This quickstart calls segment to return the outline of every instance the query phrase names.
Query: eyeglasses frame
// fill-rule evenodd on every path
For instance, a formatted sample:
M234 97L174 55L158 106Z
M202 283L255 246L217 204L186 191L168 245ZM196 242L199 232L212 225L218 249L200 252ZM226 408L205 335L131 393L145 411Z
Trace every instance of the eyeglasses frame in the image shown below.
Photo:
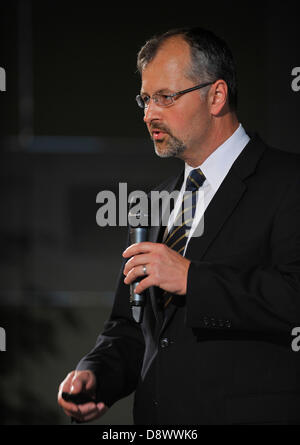
M170 104L166 105L157 105L165 108L166 107L171 106L174 102L173 98L177 96L182 95L195 90L203 88L209 85L211 85L216 82L215 81L211 82L208 82L200 84L190 88L173 93L169 95L163 95L172 98L172 102ZM148 106L148 104L146 105L143 100L141 95L140 94L136 96L136 100L139 107L145 110ZM153 97L149 96L149 102L151 98ZM143 106L141 106L142 101L143 102ZM152 95L155 96L156 94Z

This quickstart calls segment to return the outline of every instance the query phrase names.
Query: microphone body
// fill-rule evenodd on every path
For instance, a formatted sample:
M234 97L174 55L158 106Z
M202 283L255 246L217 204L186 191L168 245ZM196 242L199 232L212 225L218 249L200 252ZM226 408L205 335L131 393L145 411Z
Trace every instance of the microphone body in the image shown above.
M143 293L139 294L135 292L135 289L139 283L143 279L140 276L135 282L130 285L130 302L132 313L133 318L137 323L141 323L143 318L144 307L146 303L146 298ZM147 237L148 233L147 227L130 227L130 240L131 244L147 241Z

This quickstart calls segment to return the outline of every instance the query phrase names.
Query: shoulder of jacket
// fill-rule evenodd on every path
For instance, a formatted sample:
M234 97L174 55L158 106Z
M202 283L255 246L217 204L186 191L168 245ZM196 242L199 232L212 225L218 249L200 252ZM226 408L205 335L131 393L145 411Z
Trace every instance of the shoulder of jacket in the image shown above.
M268 145L264 154L266 159L271 162L274 167L276 166L282 170L293 172L297 172L300 173L300 154L292 152L269 146Z

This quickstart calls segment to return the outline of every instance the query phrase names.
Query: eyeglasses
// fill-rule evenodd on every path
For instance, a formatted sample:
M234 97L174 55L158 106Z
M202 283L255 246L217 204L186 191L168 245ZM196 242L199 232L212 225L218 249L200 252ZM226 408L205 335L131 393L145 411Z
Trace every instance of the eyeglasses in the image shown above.
M136 98L137 103L140 108L145 109L149 106L150 100L151 98L155 104L161 107L167 107L173 104L174 102L174 98L192 91L203 88L214 83L215 82L206 82L208 83L203 83L191 88L186 89L172 94L166 95L157 93L152 96L153 97L146 95L137 95Z

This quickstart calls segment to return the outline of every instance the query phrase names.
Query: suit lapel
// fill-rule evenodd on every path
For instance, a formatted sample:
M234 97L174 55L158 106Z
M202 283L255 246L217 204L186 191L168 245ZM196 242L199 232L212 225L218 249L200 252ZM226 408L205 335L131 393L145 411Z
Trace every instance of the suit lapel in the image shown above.
M247 145L235 161L226 177L214 196L206 210L204 216L204 233L199 237L192 237L187 247L186 253L186 257L192 260L201 260L226 221L238 205L240 200L246 191L247 187L244 181L247 177L254 173L256 166L266 147L257 135L247 143ZM165 313L165 318L162 325L161 332L163 331L173 316L177 308L178 304L170 304ZM172 300L179 304L182 299L182 296L175 296Z
M238 158L237 158L206 210L204 216L204 221L202 221L204 231L202 236L192 238L187 248L186 256L191 259L201 260L226 221L230 216L239 203L247 188L245 181L247 177L254 173L258 162L266 147L257 136L252 139L249 142Z
M201 260L226 221L233 211L242 197L246 189L246 185L238 178L232 174L226 177L221 187L220 187L212 200L206 210L201 223L204 227L204 231L202 235L198 237L192 237L187 247L186 253L186 257L190 259Z

